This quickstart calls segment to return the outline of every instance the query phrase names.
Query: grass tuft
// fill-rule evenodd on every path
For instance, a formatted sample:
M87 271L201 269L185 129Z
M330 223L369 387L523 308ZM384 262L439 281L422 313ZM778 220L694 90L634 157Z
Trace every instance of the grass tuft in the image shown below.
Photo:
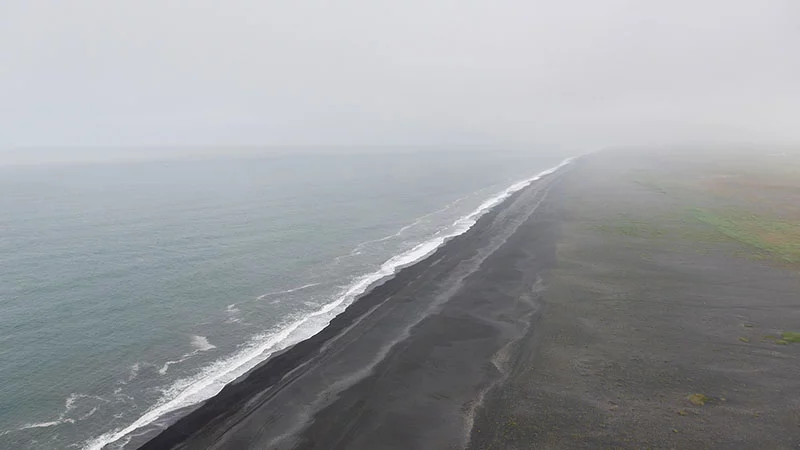
M688 396L687 398L693 405L698 406L702 406L706 404L707 402L711 400L711 399L703 394L697 393Z
M694 217L698 220L714 227L716 231L729 238L735 240L784 263L800 264L800 223L775 220L756 214L745 214L741 213L724 215L716 214L705 210L694 209Z
M798 332L783 332L781 335L782 340L787 342L794 343L800 343L800 333Z

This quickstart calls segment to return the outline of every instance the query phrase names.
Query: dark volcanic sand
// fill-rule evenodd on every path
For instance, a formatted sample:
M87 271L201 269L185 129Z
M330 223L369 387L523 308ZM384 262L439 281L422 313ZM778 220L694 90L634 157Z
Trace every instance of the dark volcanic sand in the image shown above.
M525 189L482 218L474 228L357 301L321 333L276 357L146 444L144 448L289 449L602 449L797 448L800 443L800 343L781 345L763 336L800 330L800 278L796 267L751 257L749 249L692 216L692 208L735 206L695 187L714 161L603 153L581 159L572 166ZM704 406L693 405L686 397L697 392L710 398ZM800 201L800 193L785 200Z
M752 251L693 218L691 208L739 208L747 211L759 205L719 198L692 185L717 164L714 157L676 159L602 153L580 161L553 195L560 209L561 231L557 254L558 266L547 279L548 289L536 322L515 353L515 363L507 380L488 395L475 423L471 448L479 449L754 449L800 449L800 343L780 345L764 336L800 330L800 285L797 268L753 257ZM693 405L686 397L697 392L711 398L704 406ZM798 191L772 192L771 196L785 195L777 201L800 201Z
M525 335L542 291L542 275L554 264L556 228L547 194L559 181L565 171L546 177L519 192L482 217L468 232L450 241L430 257L401 271L397 276L363 296L319 334L273 358L237 384L232 385L144 445L145 449L185 448L252 449L373 449L464 448L468 442L473 412L485 391L500 379L508 363L508 345Z

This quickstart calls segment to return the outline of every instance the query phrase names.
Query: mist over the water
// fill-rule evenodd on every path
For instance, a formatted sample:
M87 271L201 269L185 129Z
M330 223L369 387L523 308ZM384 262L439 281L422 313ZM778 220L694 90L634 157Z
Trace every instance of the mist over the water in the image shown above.
M0 125L0 164L58 161L126 159L180 156L199 152L190 148L142 150L135 146L219 146L199 153L226 153L231 145L487 145L544 145L572 148L682 142L740 142L797 143L800 132L796 126L800 71L800 4L792 0L721 0L649 2L626 0L556 2L532 1L341 1L271 2L198 0L117 2L82 0L63 2L9 0L0 5Z
M0 7L0 306L0 448L38 448L123 446L129 431L155 427L162 414L203 400L271 354L316 333L369 286L435 250L502 198L566 157L606 147L681 149L711 147L733 160L734 150L770 146L777 155L799 149L800 61L800 3L794 0L721 0L431 1L211 1L3 0Z
M129 431L154 430L163 414L204 400L274 352L316 333L374 283L429 254L451 237L465 232L480 215L542 171L556 166L565 157L545 150L521 152L500 151L373 152L338 150L325 153L149 162L0 168L0 228L0 302L1 373L0 448L43 449L72 447L94 449L113 441L117 447L127 441Z

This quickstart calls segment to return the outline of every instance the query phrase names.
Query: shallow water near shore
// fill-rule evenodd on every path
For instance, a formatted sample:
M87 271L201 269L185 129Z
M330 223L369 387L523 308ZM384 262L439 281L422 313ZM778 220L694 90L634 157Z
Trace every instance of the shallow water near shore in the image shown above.
M3 236L0 240L0 297L5 311L0 316L0 374L5 381L0 388L0 447L27 449L114 447L125 443L124 430L155 421L165 412L201 401L272 353L313 334L370 285L435 249L445 238L469 226L475 212L489 208L509 187L561 162L563 155L528 152L409 152L363 154L343 151L333 154L102 165L2 168L0 178Z

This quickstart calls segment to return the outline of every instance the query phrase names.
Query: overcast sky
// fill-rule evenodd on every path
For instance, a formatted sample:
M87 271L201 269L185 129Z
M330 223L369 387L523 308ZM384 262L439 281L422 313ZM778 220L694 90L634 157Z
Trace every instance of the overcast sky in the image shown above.
M340 0L225 0L1 0L0 5L0 149L0 163L32 160L91 159L136 155L145 150L109 148L158 145L443 144L527 144L584 147L706 140L782 142L800 142L800 3L796 0L641 1L637 0L534 1ZM64 149L34 150L17 146L70 146Z

